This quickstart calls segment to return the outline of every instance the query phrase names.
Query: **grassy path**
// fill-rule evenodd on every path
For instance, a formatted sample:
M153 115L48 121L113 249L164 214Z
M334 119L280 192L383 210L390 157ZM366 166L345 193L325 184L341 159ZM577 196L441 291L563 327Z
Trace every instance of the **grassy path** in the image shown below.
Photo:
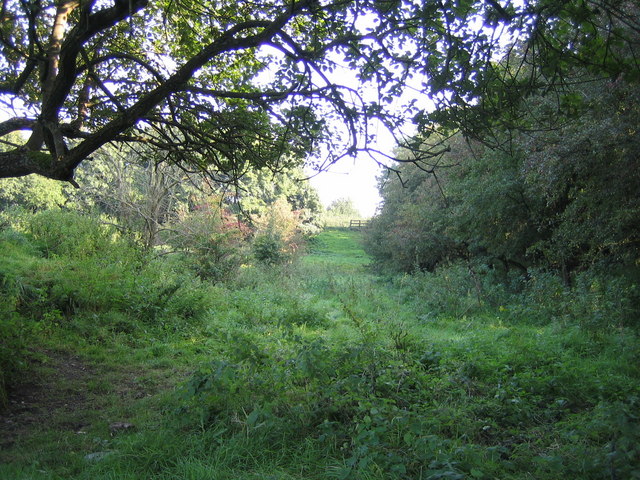
M197 479L228 480L397 479L472 479L535 480L637 478L640 437L637 412L640 406L637 339L622 331L604 336L556 322L535 325L510 320L499 311L467 316L464 301L475 302L472 288L468 299L450 298L451 279L438 277L381 279L366 271L368 260L358 242L358 232L330 230L319 236L310 253L297 264L278 269L248 267L233 284L215 286L207 315L188 327L155 329L129 321L134 333L109 337L83 323L82 340L70 330L52 340L61 348L73 348L90 369L91 378L82 377L86 391L75 415L84 419L80 429L61 420L42 425L8 447L1 457L0 479ZM131 423L135 428L114 431L109 425L116 421Z
M322 264L335 268L337 273L349 273L362 271L361 267L367 264L370 260L363 248L360 242L361 235L359 231L340 229L328 230L317 236L310 249L310 253L304 257L303 262L308 265Z

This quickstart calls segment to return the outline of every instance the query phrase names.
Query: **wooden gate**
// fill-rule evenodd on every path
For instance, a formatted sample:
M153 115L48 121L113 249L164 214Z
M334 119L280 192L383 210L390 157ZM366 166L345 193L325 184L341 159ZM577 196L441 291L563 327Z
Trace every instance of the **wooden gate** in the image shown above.
M365 220L355 220L351 219L350 222L349 228L358 229L365 227L367 225L367 221Z

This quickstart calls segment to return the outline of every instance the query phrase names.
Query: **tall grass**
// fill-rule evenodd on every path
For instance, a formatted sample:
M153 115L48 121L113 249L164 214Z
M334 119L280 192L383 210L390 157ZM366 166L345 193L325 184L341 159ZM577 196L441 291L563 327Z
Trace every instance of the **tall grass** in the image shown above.
M52 423L58 442L19 443L9 452L16 460L0 465L0 478L137 479L209 478L214 479L541 479L576 478L585 479L636 478L640 462L639 375L640 345L635 327L629 320L602 321L600 317L617 314L616 292L584 283L571 296L543 277L530 290L490 292L487 276L460 266L435 274L382 279L369 273L355 232L332 230L322 233L302 262L282 265L244 265L235 279L215 286L199 280L177 263L144 261L109 274L126 285L106 281L108 270L96 257L93 271L89 260L47 256L28 240L10 240L23 257L14 266L41 294L41 306L16 313L22 322L51 307L56 287L74 293L74 312L59 311L57 342L95 339L79 353L127 372L142 372L171 388L131 402L127 411L137 429L111 437L104 421L89 425L87 440ZM76 260L95 284L63 278ZM120 343L135 344L137 349L118 348L118 362L104 357ZM104 407L113 414L122 414L121 398ZM87 300L101 285L110 296ZM62 441L74 446L52 456ZM87 454L102 452L98 460L87 460ZM107 337L103 331L116 328L118 335Z

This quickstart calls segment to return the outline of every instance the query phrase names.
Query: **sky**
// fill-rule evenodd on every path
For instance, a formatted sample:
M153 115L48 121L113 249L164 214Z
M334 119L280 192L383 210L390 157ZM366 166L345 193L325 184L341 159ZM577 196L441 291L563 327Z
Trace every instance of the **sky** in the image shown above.
M311 179L311 183L317 190L324 206L328 207L334 200L341 198L350 198L363 216L368 217L373 216L382 200L378 192L376 178L382 173L382 169L370 158L366 154L362 154L359 158L353 159L344 158L336 164L330 167L328 171L318 174ZM430 99L419 93L423 78L414 78L415 85L407 84L409 88L402 97L419 99L418 104L423 110L431 110L435 107ZM373 146L387 154L391 154L396 142L383 128L377 130L378 134ZM354 72L350 72L347 67L339 67L337 75L341 77L339 82L357 88L358 84ZM482 17L478 16L467 26L473 30L488 29L484 25ZM517 33L506 34L502 29L499 33L499 38L503 45L510 44ZM522 0L515 0L515 6L522 6ZM361 29L366 30L368 26L366 18ZM336 57L336 64L341 63ZM402 104L402 98L397 103ZM492 35L493 31L487 30Z
M380 175L381 169L371 158L360 158L352 159L344 158L336 164L332 165L329 169L316 175L310 180L313 187L318 191L321 200L326 209L334 200L341 198L350 198L356 207L363 216L368 218L374 215L381 199L378 193L376 177Z

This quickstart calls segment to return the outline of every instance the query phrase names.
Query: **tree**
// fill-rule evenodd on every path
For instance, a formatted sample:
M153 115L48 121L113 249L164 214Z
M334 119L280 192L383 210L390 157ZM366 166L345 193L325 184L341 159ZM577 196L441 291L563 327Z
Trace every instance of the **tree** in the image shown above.
M360 213L354 204L352 199L348 198L340 198L333 201L327 208L327 213L331 215L348 217L355 218L360 218L361 214Z
M66 185L49 179L37 176L31 176L24 179L10 178L0 179L0 212L8 208L14 206L27 209L33 212L40 210L54 208L59 208L66 203L66 198L64 192L67 190ZM18 132L13 132L7 136L9 141L17 143L23 140ZM5 150L4 145L0 145L0 151Z
M443 153L437 173L425 170L410 162L398 163L394 168L398 174L383 174L379 179L378 189L383 200L382 209L370 222L364 238L366 251L374 258L375 264L383 270L410 272L417 270L433 270L438 266L464 254L464 248L462 244L451 230L451 205L452 201L449 189L451 170L458 167L468 154L460 135L451 141L447 152ZM412 155L412 151L398 151L397 155L400 159Z
M637 269L640 250L640 169L638 163L640 148L640 99L636 86L623 81L587 81L576 88L585 104L573 116L564 115L564 125L556 129L510 134L503 130L500 135L511 138L511 152L490 148L457 135L449 140L450 150L441 156L441 164L433 171L425 171L410 163L395 166L401 176L391 176L380 183L384 203L381 212L369 225L367 248L380 266L396 270L431 269L448 260L468 257L508 272L513 269L522 274L532 267L556 271L568 285L576 272L598 266L610 271L621 267ZM532 96L523 103L522 117L543 118L553 107L551 98Z
M129 233L148 250L158 243L158 235L177 218L177 212L187 207L190 197L198 192L196 175L190 175L177 167L162 161L152 148L144 147L135 149L125 148L117 150L113 148L105 148L89 162L85 162L77 171L78 177L85 187L81 190L75 190L72 197L78 208L85 211L94 210L106 214L117 222L119 228Z
M329 162L367 149L373 119L395 132L414 120L425 130L432 130L434 120L443 128L462 128L471 133L487 128L487 110L508 123L520 98L531 92L566 84L575 64L589 65L594 72L638 78L639 67L634 52L638 38L638 7L632 2L535 0L517 6L493 0L443 2L379 0L293 1L264 0L255 2L164 0L114 0L103 2L92 0L3 0L1 12L0 100L13 116L0 123L0 136L18 130L28 130L28 140L0 154L0 178L34 174L74 183L74 169L103 146L113 142L144 142L167 152L167 159L186 168L218 172L221 180L232 178L254 166L280 169L325 146ZM424 83L423 89L442 109L432 114L420 114L412 101L399 101L408 83ZM508 51L523 50L518 58L535 73L523 79L508 54L505 68L494 68L505 44L498 32L506 32L520 38ZM415 150L414 161L427 160L439 151L437 146L424 150L425 141L407 145ZM359 85L341 80L340 62L355 70ZM376 93L363 94L365 83Z
M305 178L302 168L287 168L277 172L273 172L267 169L255 169L242 176L237 182L234 199L237 203L238 213L247 215L251 218L263 216L269 211L270 207L280 199L285 199L291 210L300 212L301 216L300 220L306 223L313 223L322 212L322 205L317 192Z
M566 1L546 0L528 1L519 6L508 3L503 7L497 1L487 0L484 12L485 27L477 36L460 34L456 30L451 40L447 31L447 52L445 58L437 57L427 69L431 79L427 88L437 108L432 112L419 115L418 122L422 135L413 141L419 145L434 132L462 133L493 147L510 146L511 136L503 134L554 128L562 125L566 113L582 103L576 88L585 83L605 79L636 84L640 81L640 64L637 53L640 46L640 7L634 1ZM544 117L526 115L527 102L535 96L547 96L549 109ZM479 38L483 35L499 35L509 32L503 39L500 55Z

